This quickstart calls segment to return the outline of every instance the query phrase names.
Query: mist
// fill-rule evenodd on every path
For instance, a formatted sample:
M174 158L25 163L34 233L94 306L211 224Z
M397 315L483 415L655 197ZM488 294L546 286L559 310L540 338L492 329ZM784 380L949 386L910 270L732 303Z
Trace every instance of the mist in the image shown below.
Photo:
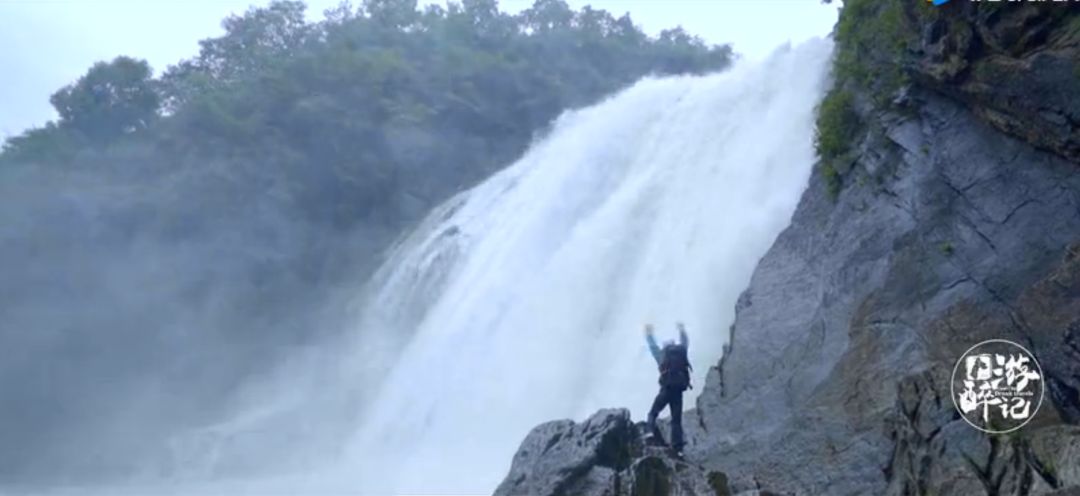
M0 402L5 405L0 437L8 441L0 452L3 478L52 479L59 476L102 478L138 470L142 464L167 457L165 436L181 427L205 423L223 415L242 381L260 375L285 354L317 341L333 329L327 308L335 293L319 286L346 279L348 271L364 272L350 254L373 259L368 239L380 233L360 230L338 235L291 219L278 202L237 185L214 181L211 164L203 172L146 170L134 177L120 164L103 164L105 170L59 171L28 167L0 169L0 259L6 260L1 281ZM309 259L314 251L327 265L306 267L297 262ZM242 195L251 201L216 203L217 196ZM330 246L348 246L349 255ZM328 270L342 275L330 279Z

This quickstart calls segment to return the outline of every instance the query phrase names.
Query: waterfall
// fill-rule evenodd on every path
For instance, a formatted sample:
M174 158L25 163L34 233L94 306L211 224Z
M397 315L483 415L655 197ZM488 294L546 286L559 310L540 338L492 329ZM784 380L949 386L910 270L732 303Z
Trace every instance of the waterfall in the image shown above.
M603 407L627 407L642 420L657 390L657 370L643 340L642 325L653 322L661 340L676 338L675 322L686 323L695 384L700 386L726 341L736 299L748 283L754 267L790 219L813 165L814 108L825 90L832 42L814 39L795 48L783 47L761 62L740 61L724 73L698 77L648 78L589 108L567 112L516 163L435 209L416 230L403 238L355 302L356 322L347 340L320 349L300 351L270 379L258 382L237 396L232 420L177 437L172 471L164 480L147 477L122 486L61 488L49 494L489 494L505 474L521 440L537 423L566 418L580 420ZM276 476L227 477L229 465L261 467ZM270 460L291 459L290 469L277 470ZM319 456L306 458L304 444L319 446ZM684 404L690 407L697 389L688 393Z
M644 322L656 324L659 339L675 338L675 321L687 324L695 384L703 385L705 372L720 356L738 294L747 286L753 268L790 219L813 165L813 110L825 89L831 41L813 40L795 48L783 47L764 61L736 63L728 72L703 77L648 78L592 107L565 113L517 162L443 206L399 245L376 279L379 283L361 305L354 354L374 355L376 349L395 349L396 359L380 368L378 386L365 395L364 412L345 452L342 472L365 492L489 493L506 472L519 442L537 423L560 418L581 419L598 408L626 406L641 420L656 392L656 370L641 333Z

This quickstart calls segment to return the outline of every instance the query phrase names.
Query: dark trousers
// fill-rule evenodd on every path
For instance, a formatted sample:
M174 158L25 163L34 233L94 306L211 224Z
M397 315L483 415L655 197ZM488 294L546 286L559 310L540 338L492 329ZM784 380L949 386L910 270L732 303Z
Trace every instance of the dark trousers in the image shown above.
M663 439L656 422L657 417L665 407L670 407L671 419L671 433L672 439L671 446L679 451L684 445L683 431L681 423L682 409L682 395L683 391L675 388L661 387L661 388L653 403L648 415L648 427L653 436L659 439Z

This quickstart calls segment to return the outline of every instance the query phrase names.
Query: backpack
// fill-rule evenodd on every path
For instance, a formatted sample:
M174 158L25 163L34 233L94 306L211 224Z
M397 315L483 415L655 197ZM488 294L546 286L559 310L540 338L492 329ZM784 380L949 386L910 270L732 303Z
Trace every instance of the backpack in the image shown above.
M672 388L682 391L693 387L690 384L690 371L693 369L688 360L686 347L678 345L672 344L664 347L661 351L661 359L659 367L660 375L659 384L664 387Z

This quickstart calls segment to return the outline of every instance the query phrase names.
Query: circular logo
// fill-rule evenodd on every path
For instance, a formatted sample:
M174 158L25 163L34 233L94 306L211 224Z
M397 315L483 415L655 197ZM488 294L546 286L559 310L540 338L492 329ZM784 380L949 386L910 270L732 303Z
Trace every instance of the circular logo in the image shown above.
M953 371L951 385L951 395L955 406L966 422L984 432L995 434L1007 433L1019 429L1033 418L1041 405L1045 387L1041 368L1031 352L1013 341L995 339L982 342L968 349L957 362Z

